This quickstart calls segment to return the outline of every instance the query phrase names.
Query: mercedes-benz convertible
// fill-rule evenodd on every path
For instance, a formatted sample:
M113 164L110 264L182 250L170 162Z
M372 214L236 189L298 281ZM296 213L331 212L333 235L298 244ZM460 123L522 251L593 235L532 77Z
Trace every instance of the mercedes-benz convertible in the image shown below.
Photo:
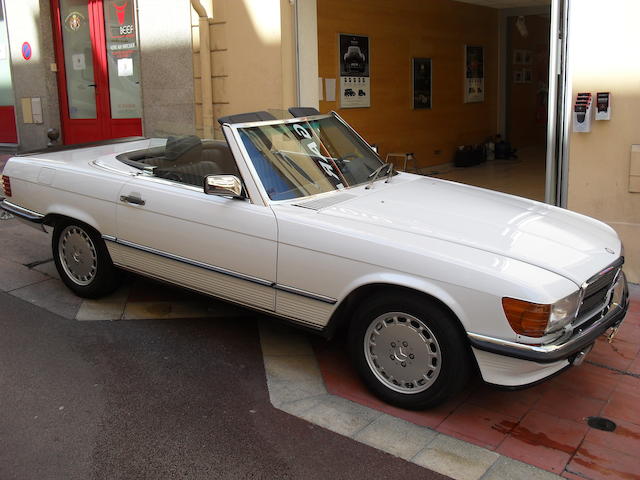
M510 388L532 385L582 361L600 335L613 336L628 309L622 242L611 227L595 219L539 202L425 176L394 171L338 114L319 114L311 109L291 109L294 118L278 119L263 111L220 118L224 140L202 140L195 136L127 140L13 157L8 161L3 174L4 210L51 233L53 256L63 282L79 296L93 298L105 295L117 287L121 268L267 313L324 335L345 332L355 367L370 389L385 401L406 408L426 408L442 401L462 387L471 375L479 375L488 383Z

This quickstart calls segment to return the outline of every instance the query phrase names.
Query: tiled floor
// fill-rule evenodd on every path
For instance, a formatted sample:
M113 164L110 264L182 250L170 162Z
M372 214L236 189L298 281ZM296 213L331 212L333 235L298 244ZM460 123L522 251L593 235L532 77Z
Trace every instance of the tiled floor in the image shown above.
M472 167L456 168L449 164L423 168L420 173L432 176L521 196L540 201L544 201L545 180L545 161L546 153L543 146L532 146L521 149L518 153L518 158L509 160L492 160Z
M517 391L500 391L475 381L460 395L435 409L422 412L407 411L386 405L368 392L351 367L343 345L339 342L315 341L315 350L327 389L331 393L418 425L430 427L440 432L467 441L529 464L571 478L604 479L640 479L640 371L640 288L632 287L632 307L612 345L601 337L583 366L572 368L551 380L529 389ZM603 416L618 424L614 432L606 432L590 428L585 421L589 416Z

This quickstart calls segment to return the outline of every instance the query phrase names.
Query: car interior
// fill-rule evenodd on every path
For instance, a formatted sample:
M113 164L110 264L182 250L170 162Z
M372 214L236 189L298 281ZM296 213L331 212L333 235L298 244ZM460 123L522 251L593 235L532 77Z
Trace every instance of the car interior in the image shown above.
M164 146L123 153L117 157L122 162L151 174L156 177L196 186L202 187L206 176L227 174L241 177L229 147L225 141L211 140L202 140L193 134L184 136L170 136Z
M216 140L202 140L196 135L168 136L165 145L120 154L116 158L126 164L144 171L152 176L195 186L202 187L205 179L209 175L234 175L241 178L236 162L226 141ZM271 120L277 119L267 111L258 111L221 117L217 120L222 125L226 123L232 124ZM319 114L317 109L304 107L293 107L288 110L295 117L299 117ZM265 138L266 143L270 148L270 142Z

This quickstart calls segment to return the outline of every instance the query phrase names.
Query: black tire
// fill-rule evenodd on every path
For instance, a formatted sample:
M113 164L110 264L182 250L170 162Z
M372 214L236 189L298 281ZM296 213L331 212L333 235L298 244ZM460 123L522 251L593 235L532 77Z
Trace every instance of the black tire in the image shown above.
M120 282L119 272L113 264L109 253L103 240L96 230L81 222L69 219L56 223L52 238L52 249L54 261L58 272L65 285L77 295L84 298L98 298L108 294L115 290Z
M468 346L455 317L445 308L436 302L417 295L392 293L377 296L366 301L357 312L349 330L349 347L353 362L359 374L371 392L388 403L402 408L416 410L435 406L459 391L467 382L471 368L471 362Z

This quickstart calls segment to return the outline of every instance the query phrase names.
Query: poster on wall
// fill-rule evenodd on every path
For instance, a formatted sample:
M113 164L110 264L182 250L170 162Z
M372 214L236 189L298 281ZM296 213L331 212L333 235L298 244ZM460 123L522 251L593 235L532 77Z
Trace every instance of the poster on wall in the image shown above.
M479 102L484 102L484 48L481 46L473 46L465 45L465 75L464 90L465 88L464 99L464 103Z
M339 91L340 103L340 108L353 108L370 107L370 59L369 38L365 36L346 34L339 34L339 57L340 79Z
M135 0L104 0L105 23L111 108L112 119L139 118L141 114L140 70L139 66L140 56L136 28Z
M429 58L413 58L412 60L413 106L414 109L430 109L432 104L431 94L432 92L431 86L432 82L431 59Z

